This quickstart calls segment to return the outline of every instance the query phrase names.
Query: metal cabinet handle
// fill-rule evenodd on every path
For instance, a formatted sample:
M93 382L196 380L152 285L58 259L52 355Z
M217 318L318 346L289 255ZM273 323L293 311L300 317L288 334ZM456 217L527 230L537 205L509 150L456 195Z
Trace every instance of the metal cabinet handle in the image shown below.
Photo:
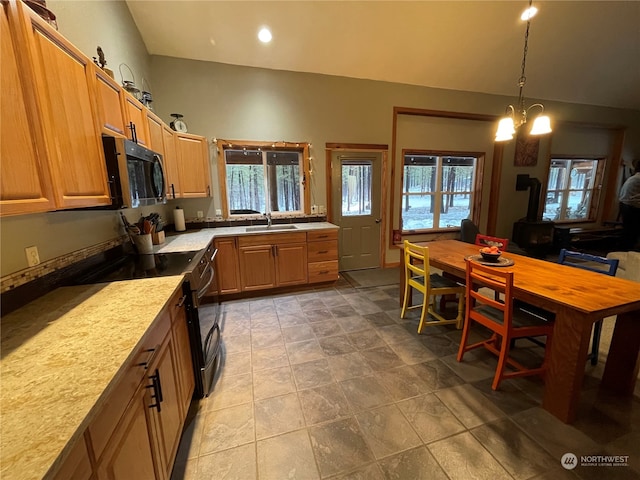
M156 408L158 412L161 412L161 407L160 403L162 402L162 396L160 383L159 372L156 368L154 375L149 376L152 382L151 384L144 387L153 389L151 396L156 402L149 405L148 404L148 408Z
M183 295L180 299L178 303L176 306L177 308L181 308L185 303L187 296L185 295Z
M176 198L175 189L175 187L173 183L171 185L172 195L174 199Z
M144 352L150 353L150 354L147 360L143 362L136 364L136 366L142 366L146 370L154 357L154 351L155 353L157 346L156 348L152 348L144 350Z
M321 254L325 254L329 252L326 250L321 250L323 251L319 251L316 253Z

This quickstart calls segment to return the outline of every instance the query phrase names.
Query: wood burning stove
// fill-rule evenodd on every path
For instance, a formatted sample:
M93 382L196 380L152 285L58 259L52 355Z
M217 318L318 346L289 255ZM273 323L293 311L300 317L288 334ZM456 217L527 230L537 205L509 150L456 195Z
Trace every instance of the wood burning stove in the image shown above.
M539 207L541 187L540 181L536 178L532 178L527 174L522 174L517 176L516 191L530 190L526 217L515 222L513 226L512 239L517 245L528 253L534 256L541 257L545 256L551 249L553 245L554 233L554 222L550 221L544 221L539 213Z

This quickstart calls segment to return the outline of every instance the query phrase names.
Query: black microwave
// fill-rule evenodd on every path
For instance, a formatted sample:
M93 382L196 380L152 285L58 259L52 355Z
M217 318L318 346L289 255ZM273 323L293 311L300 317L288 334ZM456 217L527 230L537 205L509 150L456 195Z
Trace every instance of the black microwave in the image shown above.
M161 155L125 138L103 136L102 138L112 202L111 208L115 209L126 208L132 208L166 203L166 194L165 175Z

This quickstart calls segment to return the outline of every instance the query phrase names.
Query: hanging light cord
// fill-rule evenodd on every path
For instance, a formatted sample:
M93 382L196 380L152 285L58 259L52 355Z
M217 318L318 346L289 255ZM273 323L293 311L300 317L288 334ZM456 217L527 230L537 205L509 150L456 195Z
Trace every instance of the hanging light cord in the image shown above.
M526 59L528 51L528 42L531 20L531 15L528 16L525 34L525 38L523 52L523 57L521 67L521 75L518 82L519 90L518 104L522 118L521 121L523 124L526 120L525 99L523 93L523 89L526 82L525 70L526 66ZM532 0L529 0L529 11L532 6Z

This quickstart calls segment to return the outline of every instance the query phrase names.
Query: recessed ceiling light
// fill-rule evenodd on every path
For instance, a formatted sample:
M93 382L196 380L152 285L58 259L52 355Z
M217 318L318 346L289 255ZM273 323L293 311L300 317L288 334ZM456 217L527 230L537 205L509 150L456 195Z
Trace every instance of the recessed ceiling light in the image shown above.
M259 31L258 36L259 40L264 43L269 43L272 39L272 35L270 31L267 27L264 27Z
M524 11L521 16L521 20L526 21L530 20L532 18L537 14L538 10L536 7L531 6Z

